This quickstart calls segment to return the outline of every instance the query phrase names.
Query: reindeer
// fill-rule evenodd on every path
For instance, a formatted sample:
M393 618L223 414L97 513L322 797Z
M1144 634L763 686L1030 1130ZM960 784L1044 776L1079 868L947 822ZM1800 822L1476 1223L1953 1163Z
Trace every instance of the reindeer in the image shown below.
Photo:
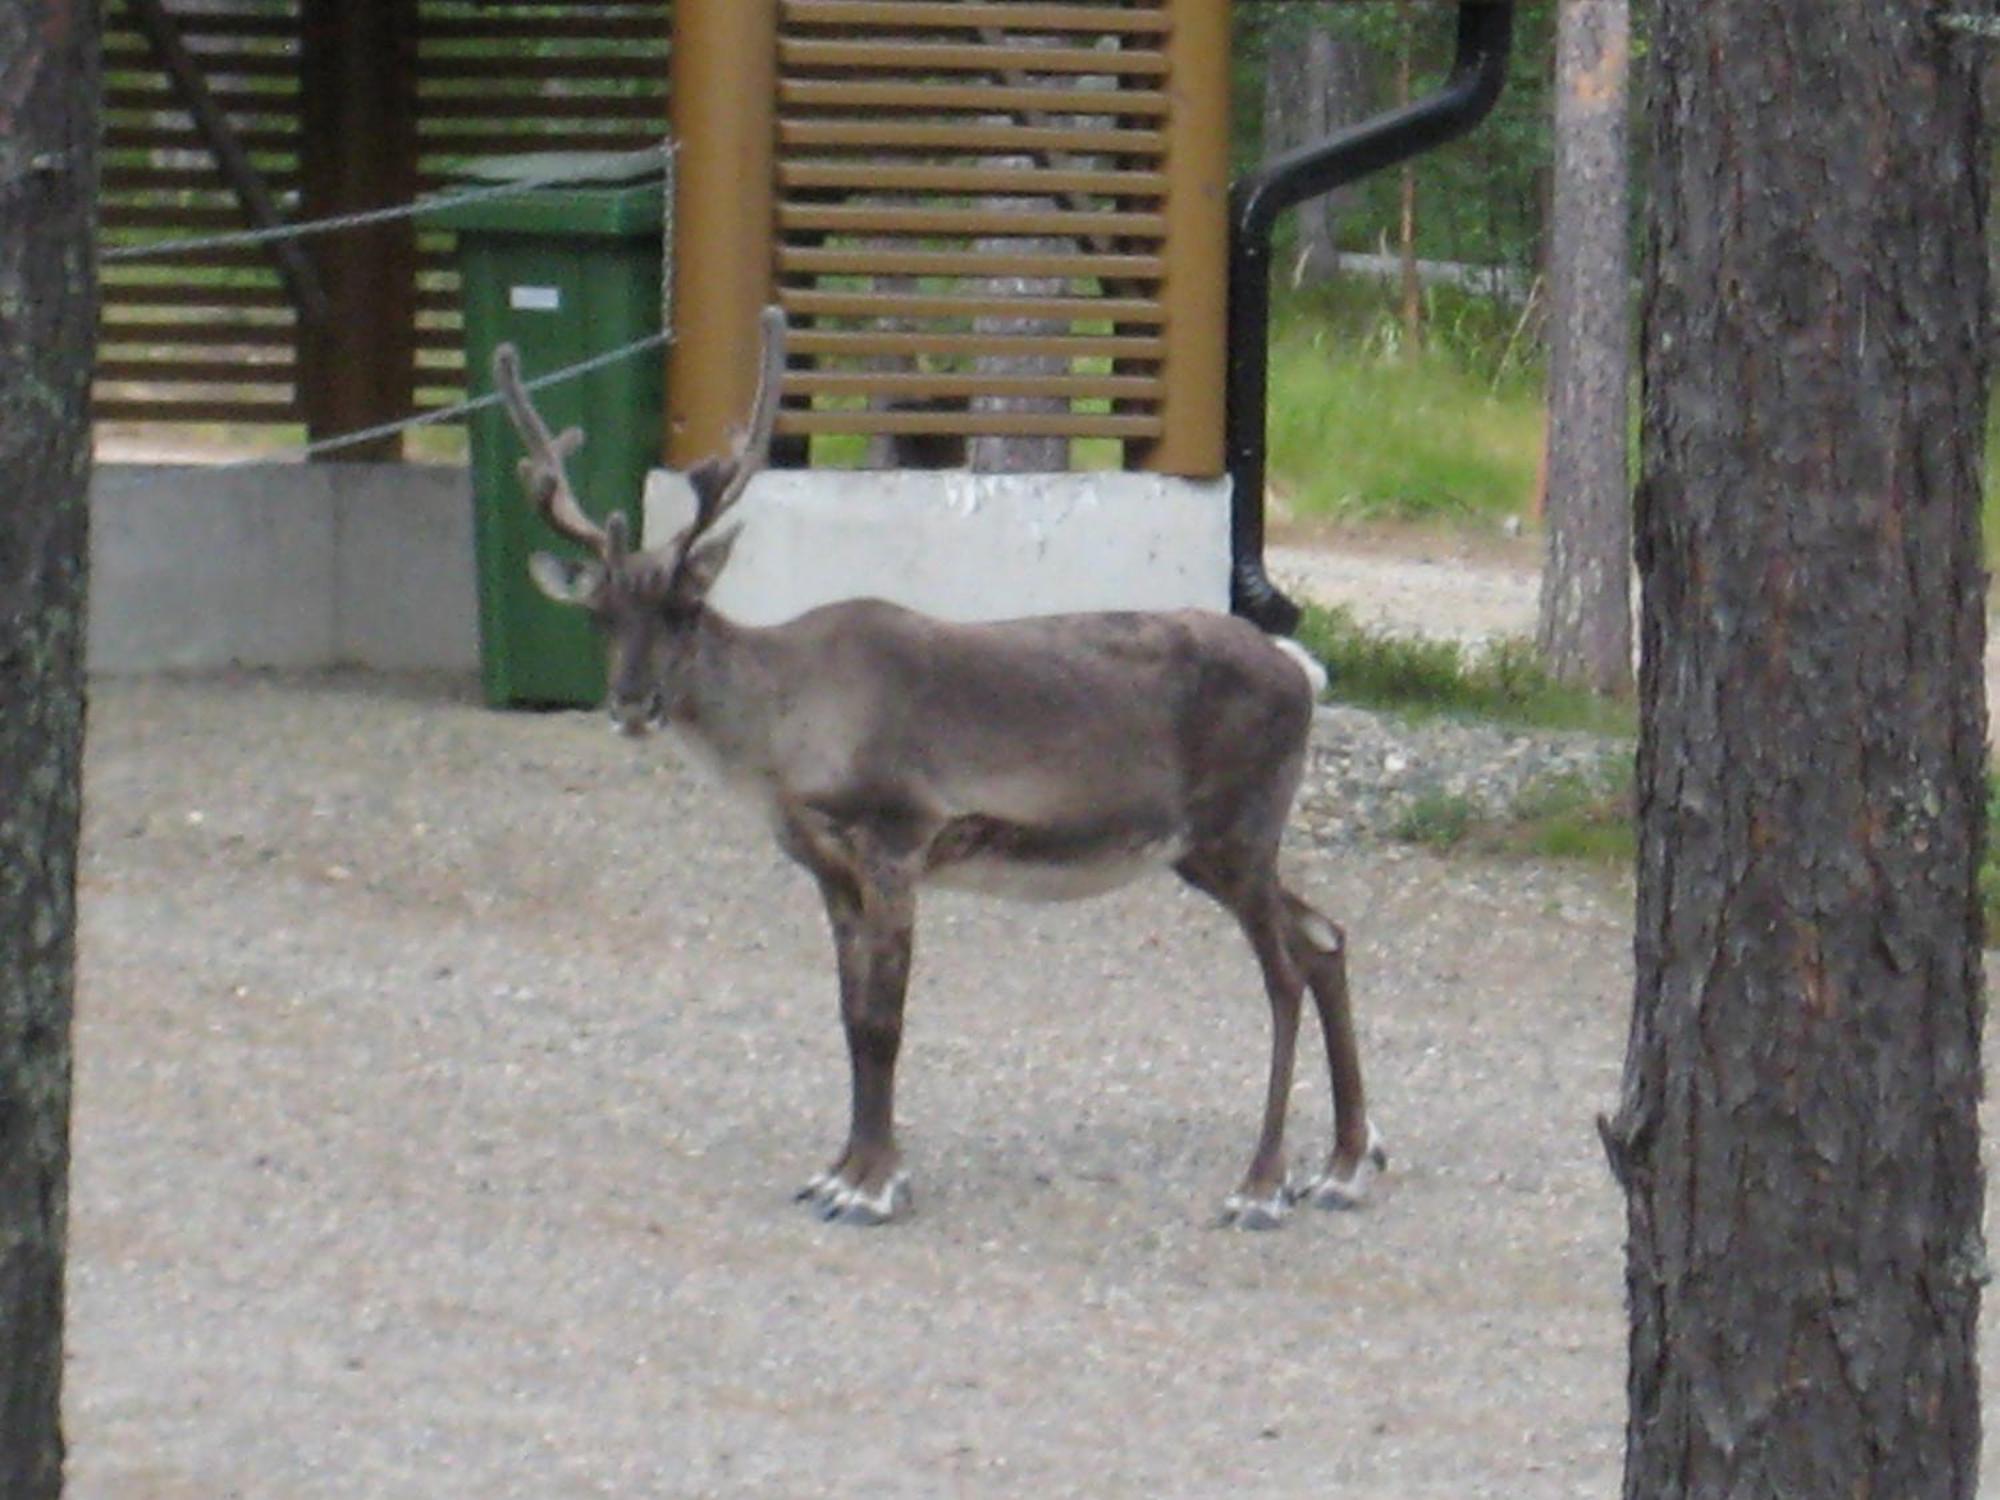
M1163 864L1235 916L1261 968L1275 1028L1262 1126L1244 1179L1223 1205L1223 1224L1275 1228L1297 1200L1328 1208L1358 1206L1387 1156L1368 1119L1348 997L1343 930L1285 887L1275 867L1281 834L1302 773L1315 692L1310 657L1241 620L1207 611L1088 613L971 624L946 622L870 598L831 603L770 629L735 624L706 602L740 530L722 526L768 453L784 363L785 317L773 306L762 317L763 357L750 420L726 459L705 461L686 474L698 502L692 523L658 548L635 552L622 514L599 526L578 504L563 464L583 439L574 427L555 437L531 404L511 345L493 354L495 384L526 449L520 479L542 518L589 557L535 556L530 572L550 598L589 610L608 642L610 716L626 735L673 734L763 811L783 851L815 879L831 926L851 1073L851 1128L842 1152L797 1195L824 1219L869 1226L898 1217L912 1197L893 1128L893 1095L919 887L927 883L1047 901L1101 894ZM1283 1136L1303 990L1310 987L1325 1039L1335 1114L1334 1146L1319 1173L1293 1188L1286 1180Z

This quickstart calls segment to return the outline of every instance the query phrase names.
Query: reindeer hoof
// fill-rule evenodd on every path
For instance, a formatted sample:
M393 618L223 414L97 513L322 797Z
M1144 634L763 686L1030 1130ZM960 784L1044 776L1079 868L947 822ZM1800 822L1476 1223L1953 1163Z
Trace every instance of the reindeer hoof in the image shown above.
M1386 1146L1371 1121L1369 1126L1367 1145L1361 1157L1352 1167L1343 1170L1336 1161L1330 1161L1325 1171L1302 1186L1296 1196L1316 1208L1329 1211L1357 1209L1365 1203L1375 1180L1387 1166Z
M903 1215L913 1202L907 1174L898 1171L873 1191L852 1183L837 1173L824 1173L807 1183L795 1196L796 1201L804 1203L823 1221L861 1227L879 1226Z
M1232 1194L1225 1202L1215 1227L1254 1231L1275 1230L1283 1225L1288 1212L1290 1198L1283 1187L1266 1196L1253 1197L1240 1192Z

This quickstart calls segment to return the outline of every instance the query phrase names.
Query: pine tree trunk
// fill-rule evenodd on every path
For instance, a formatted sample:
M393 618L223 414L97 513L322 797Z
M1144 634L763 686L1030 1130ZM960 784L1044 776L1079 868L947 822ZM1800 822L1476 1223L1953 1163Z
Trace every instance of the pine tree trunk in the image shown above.
M1644 638L1635 1009L1621 1107L1604 1136L1627 1195L1630 1350L1626 1496L1970 1497L1976 1490L1980 1428L1975 1342L1984 1262L1979 1131L1981 978L1978 890L1986 764L1982 666L1986 585L1978 522L1986 395L1985 163L1979 49L1940 30L1920 0L1659 0L1652 43L1652 247L1643 336L1645 455L1638 511Z
M1267 160L1304 145L1319 143L1366 114L1365 70L1360 46L1322 17L1304 17L1299 27L1282 26L1266 46L1263 110L1263 154ZM1295 213L1299 242L1285 275L1293 286L1324 282L1339 271L1338 226L1356 194L1346 187L1301 204Z
M0 1383L0 1494L11 1500L52 1500L61 1492L63 1449L59 1419L67 1194L69 1091L83 680L90 382L95 336L94 233L98 94L96 8L63 0L0 0L0 473L6 480L0 495Z
M1611 696L1631 692L1631 536L1627 417L1629 372L1626 122L1629 45L1628 0L1563 0L1559 7L1552 223L1549 251L1549 416L1544 493L1545 545L1537 639L1543 659L1557 678Z

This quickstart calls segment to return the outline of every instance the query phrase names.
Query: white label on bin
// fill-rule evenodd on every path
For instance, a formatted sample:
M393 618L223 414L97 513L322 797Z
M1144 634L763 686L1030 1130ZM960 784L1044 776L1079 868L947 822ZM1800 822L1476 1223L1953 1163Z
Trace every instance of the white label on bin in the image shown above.
M551 286L516 285L510 288L509 297L510 309L517 311L531 311L552 312L560 310L561 300L560 288Z

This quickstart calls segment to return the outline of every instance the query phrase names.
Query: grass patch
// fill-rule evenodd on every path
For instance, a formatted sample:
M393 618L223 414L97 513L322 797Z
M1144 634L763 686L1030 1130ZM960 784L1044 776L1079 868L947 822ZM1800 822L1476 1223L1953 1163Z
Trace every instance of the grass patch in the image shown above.
M1635 863L1637 850L1634 796L1629 762L1595 778L1572 772L1533 783L1517 797L1500 832L1504 847L1530 856L1629 868Z
M1635 733L1632 707L1557 683L1541 666L1529 642L1506 639L1471 649L1448 640L1393 635L1361 626L1345 608L1307 605L1297 638L1326 663L1332 678L1329 697L1361 706L1413 713L1473 716L1521 726L1626 735Z
M1469 795L1435 791L1417 798L1392 826L1392 837L1440 853L1459 851L1495 856L1569 861L1629 870L1637 857L1630 764L1608 760L1600 773L1565 772L1528 784L1502 814L1487 814Z
M1398 817L1391 830L1393 837L1402 842L1417 844L1437 852L1446 852L1463 844L1482 820L1472 799L1462 794L1430 791L1420 796Z
M1428 341L1421 351L1404 350L1401 324L1379 300L1324 296L1289 298L1278 311L1270 365L1269 466L1274 483L1299 518L1344 522L1399 521L1495 525L1530 508L1543 438L1544 406L1539 371L1518 361L1498 309L1477 299L1433 299Z

